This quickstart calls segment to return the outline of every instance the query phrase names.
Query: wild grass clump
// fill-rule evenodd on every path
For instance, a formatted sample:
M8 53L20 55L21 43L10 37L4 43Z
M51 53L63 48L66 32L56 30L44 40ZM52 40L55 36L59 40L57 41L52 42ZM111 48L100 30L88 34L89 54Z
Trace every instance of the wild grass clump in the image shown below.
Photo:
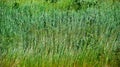
M119 67L120 62L119 64L120 58L119 59L120 52L119 48L120 46L120 31L119 33L120 26L119 17L120 19L119 12L119 3L114 3L113 5L109 5L105 7L104 8L105 3L103 3L99 5L101 7L97 8L93 7L87 8L84 9L86 10L71 11L73 10L66 10L56 9L58 10L52 9L48 10L43 6L37 4L25 5L19 6L18 3L14 4L12 7L7 5L3 3L0 3L0 55L0 67L34 67L32 66L39 67Z

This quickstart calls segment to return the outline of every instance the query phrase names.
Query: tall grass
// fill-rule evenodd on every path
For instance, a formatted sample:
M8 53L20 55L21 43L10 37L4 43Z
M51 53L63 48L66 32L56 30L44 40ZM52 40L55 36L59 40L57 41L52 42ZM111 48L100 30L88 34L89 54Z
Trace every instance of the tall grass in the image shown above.
M120 30L119 11L120 7L118 7L119 3L116 3L112 6L106 8L102 5L107 5L104 3L99 6L101 7L99 8L88 8L85 10L80 10L76 12L74 11L66 11L56 10L52 9L48 11L46 11L44 7L34 5L25 5L18 8L10 7L5 5L1 5L0 8L0 60L0 67L52 67L119 67L120 55L120 49L119 51L120 43L120 33L119 28Z

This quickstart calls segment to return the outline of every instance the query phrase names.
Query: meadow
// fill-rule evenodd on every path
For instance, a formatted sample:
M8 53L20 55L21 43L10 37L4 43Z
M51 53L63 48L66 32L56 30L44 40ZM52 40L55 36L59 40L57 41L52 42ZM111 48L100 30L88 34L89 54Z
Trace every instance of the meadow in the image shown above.
M44 0L38 1L40 0L25 0L27 1L21 0L13 0L9 1L5 0L0 0L0 67L119 67L120 65L120 12L120 4L119 0L110 0L110 2L106 0L103 2L98 2L96 6L93 2L87 2L92 0L86 0L83 2L81 7L75 4L69 4L73 2L73 0L60 0L60 2L51 4L51 1L56 1L54 0L48 0L48 2L41 2L46 0ZM93 5L89 6L91 5L88 6L89 3ZM97 1L99 0L94 0L92 1Z

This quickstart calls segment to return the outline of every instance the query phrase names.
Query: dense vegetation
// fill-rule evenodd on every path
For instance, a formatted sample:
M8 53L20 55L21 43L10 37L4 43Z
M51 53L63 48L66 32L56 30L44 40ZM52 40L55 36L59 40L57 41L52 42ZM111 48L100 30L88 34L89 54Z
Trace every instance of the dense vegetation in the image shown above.
M120 29L120 4L119 0L65 0L0 0L0 67L119 67L120 65Z

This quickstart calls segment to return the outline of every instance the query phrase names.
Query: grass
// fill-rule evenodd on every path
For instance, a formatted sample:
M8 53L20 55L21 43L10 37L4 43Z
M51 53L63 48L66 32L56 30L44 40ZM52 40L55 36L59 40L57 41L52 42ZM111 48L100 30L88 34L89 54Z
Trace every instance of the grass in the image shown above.
M120 53L120 49L119 51L120 43L120 30L119 32L120 27L120 23L119 18L120 18L119 11L120 7L118 6L119 2L111 6L110 5L108 6L104 3L100 5L100 8L90 7L92 8L87 8L86 10L72 11L64 11L51 9L46 11L44 7L39 5L25 5L18 8L10 7L9 6L0 4L0 34L0 67L52 67L119 67L120 63L119 64L120 58L119 59ZM106 7L103 6L105 5Z

